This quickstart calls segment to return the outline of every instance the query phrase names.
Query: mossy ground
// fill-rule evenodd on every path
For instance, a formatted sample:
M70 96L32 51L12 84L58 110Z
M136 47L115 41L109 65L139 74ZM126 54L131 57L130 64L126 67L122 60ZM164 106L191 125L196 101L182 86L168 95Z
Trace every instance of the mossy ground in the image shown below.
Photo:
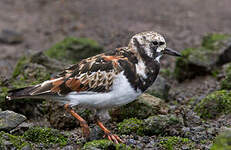
M226 131L217 136L215 140L214 139L214 143L211 147L211 150L230 150L231 148L231 131L229 130Z
M231 92L226 90L219 90L221 91L216 91L210 94L203 99L202 98L201 102L196 105L195 110L202 118L207 119L212 119L217 117L223 114L227 114L231 112Z
M4 146L4 141L8 141L12 144L14 148L20 150L25 147L27 146L32 147L32 145L25 141L22 136L15 136L8 133L6 133L2 131L1 133L0 131L0 148L5 149Z
M143 133L143 125L142 120L141 120L134 118L129 118L131 119L126 119L122 122L120 122L117 126L118 130L120 134L128 134L135 133L139 135L142 135Z
M68 61L71 63L75 63L81 60L82 59L98 54L101 52L102 52L103 48L95 41L88 38L83 38L67 37L62 41L56 44L46 51L45 52L46 55L52 58L54 58L63 61Z
M33 127L26 131L23 136L25 140L35 143L40 143L46 145L55 144L59 144L61 146L65 146L67 143L67 137L66 137L57 130L49 128L35 127Z
M160 138L160 142L157 144L159 148L159 149L168 150L180 150L184 148L185 149L187 149L191 150L196 149L195 147L195 143L190 140L191 139L179 137L174 136L172 137L164 137Z
M144 130L142 130L144 135L152 136L153 135L167 135L170 128L175 128L176 131L179 127L181 129L183 122L182 118L178 117L174 115L157 115L155 116L151 116L148 118L144 120L142 128Z
M125 145L126 144L115 144L111 141L107 140L96 140L86 143L82 149L83 150L93 150L97 149L110 150L131 150L131 148L130 147Z
M44 66L32 63L31 62L31 57L25 57L25 56L18 60L15 68L14 69L12 76L11 81L10 81L13 88L21 88L26 86L33 85L37 84L49 79L51 74Z

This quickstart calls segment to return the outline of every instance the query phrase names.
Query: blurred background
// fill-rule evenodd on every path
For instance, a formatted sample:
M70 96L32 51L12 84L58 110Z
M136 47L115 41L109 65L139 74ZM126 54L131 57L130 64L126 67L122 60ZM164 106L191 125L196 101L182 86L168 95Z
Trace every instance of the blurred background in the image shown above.
M206 33L217 32L226 34L231 33L231 21L230 17L231 13L230 4L229 0L167 0L163 1L159 0L118 0L114 1L106 0L43 0L38 0L34 1L28 0L0 0L0 68L1 70L0 75L10 75L13 67L20 56L25 55L29 50L36 51L43 51L49 48L54 44L62 40L67 36L82 37L88 37L95 40L107 50L122 46L126 46L130 37L136 33L144 31L153 30L161 33L166 37L168 46L180 51L185 48L194 46L199 44L201 39ZM5 34L4 30L11 31Z

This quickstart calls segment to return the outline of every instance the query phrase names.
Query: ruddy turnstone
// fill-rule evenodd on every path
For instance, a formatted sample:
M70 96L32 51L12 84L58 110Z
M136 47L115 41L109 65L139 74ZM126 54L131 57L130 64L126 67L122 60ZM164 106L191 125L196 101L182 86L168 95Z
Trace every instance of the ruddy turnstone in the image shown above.
M133 101L140 95L150 86L153 84L159 72L160 67L160 63L159 61L162 55L167 54L175 56L180 56L179 53L166 47L166 43L163 36L153 31L148 32L144 32L134 35L131 39L127 47L116 48L115 50L106 52L83 60L76 64L72 65L51 79L40 84L10 91L8 96L6 97L8 100L24 98L42 98L57 101L64 104L66 110L73 116L80 121L84 136L89 136L90 131L87 122L72 109L73 106L80 105L94 109L96 113L95 118L96 122L104 132L106 137L116 143L123 142L117 135L113 134L101 123L109 118L108 111L109 108L117 106L124 105Z

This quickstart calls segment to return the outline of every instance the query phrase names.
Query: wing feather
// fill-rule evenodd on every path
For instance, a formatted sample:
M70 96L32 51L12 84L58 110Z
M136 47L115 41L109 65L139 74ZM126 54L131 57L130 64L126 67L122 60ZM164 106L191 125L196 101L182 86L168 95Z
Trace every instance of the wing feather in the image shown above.
M42 93L50 93L55 94L64 95L72 91L81 92L109 92L111 89L113 82L113 80L120 71L121 73L121 69L118 64L119 57L111 56L106 56L102 54L84 60L82 61L78 64L72 65L64 70L64 71L60 73L53 79L46 81L39 85L36 89L31 92L32 95L38 95Z

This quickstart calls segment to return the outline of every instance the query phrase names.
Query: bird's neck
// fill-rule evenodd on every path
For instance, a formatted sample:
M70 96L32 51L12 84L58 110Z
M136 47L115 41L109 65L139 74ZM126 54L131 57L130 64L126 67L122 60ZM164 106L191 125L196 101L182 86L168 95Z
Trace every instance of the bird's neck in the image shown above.
M133 50L135 49L131 50L137 58L138 62L137 64L138 66L144 64L143 67L145 68L143 68L144 70L143 71L145 75L142 75L142 68L142 67L136 67L136 72L141 72L139 75L138 73L138 84L137 84L139 89L143 92L147 90L154 82L155 81L157 76L159 72L160 67L160 63L159 61L152 58L151 58L145 54L144 53L140 53L139 49Z

